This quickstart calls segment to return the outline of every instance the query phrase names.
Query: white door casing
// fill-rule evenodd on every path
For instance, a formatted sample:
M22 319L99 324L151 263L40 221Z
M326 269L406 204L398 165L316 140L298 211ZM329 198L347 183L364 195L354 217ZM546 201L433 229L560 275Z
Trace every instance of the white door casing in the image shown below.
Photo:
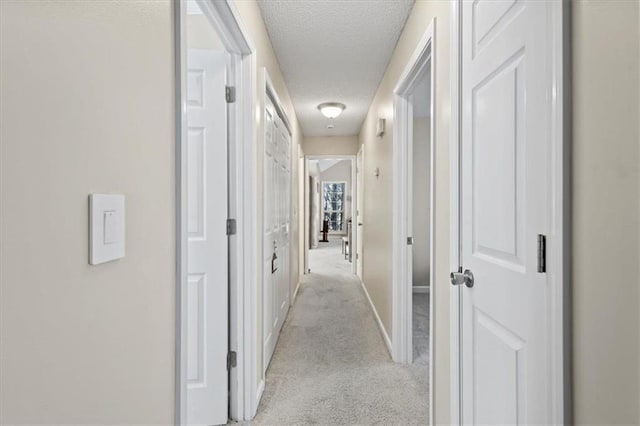
M364 209L364 173L363 169L364 163L364 145L362 145L359 150L357 155L356 166L356 220L351 229L355 228L356 236L356 255L354 261L357 263L356 272L361 281L364 279L363 274L363 253Z
M288 312L290 301L290 239L291 219L290 215L291 195L291 138L289 132L269 96L265 96L264 127L265 134L264 145L264 223L263 252L263 291L264 305L263 316L264 370L266 371L274 351L281 328ZM274 251L277 257L274 271L273 259Z
M563 318L556 315L562 281L556 278L561 266L554 262L555 271L538 272L537 234L546 235L549 244L561 245L562 224L553 222L558 208L554 203L554 170L553 143L563 144L557 139L555 118L560 98L555 85L554 62L556 24L553 17L553 2L519 0L499 1L480 0L475 2L461 2L460 111L460 264L474 274L474 286L461 289L460 336L461 424L555 424L561 419L562 403L558 408L558 386L556 360L562 357L562 347L554 331Z
M228 347L228 250L226 230L227 208L227 106L225 100L226 68L226 53L221 51L189 49L187 63L187 231L188 234L186 311L187 327L187 424L225 424L228 418L228 375L226 363Z

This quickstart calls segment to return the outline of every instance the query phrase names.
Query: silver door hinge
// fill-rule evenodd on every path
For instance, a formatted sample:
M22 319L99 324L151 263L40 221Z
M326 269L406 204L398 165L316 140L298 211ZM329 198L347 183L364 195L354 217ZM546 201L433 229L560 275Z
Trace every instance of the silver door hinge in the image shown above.
M236 351L229 351L227 357L227 370L229 370L237 366L237 355Z
M235 219L227 219L226 226L226 233L228 236L237 234L237 223Z
M537 245L538 245L537 252L537 273L546 273L546 236L542 234L538 234Z
M236 100L236 88L232 86L226 86L225 89L225 98L227 103L234 103Z
M407 237L407 245L413 245L413 237Z

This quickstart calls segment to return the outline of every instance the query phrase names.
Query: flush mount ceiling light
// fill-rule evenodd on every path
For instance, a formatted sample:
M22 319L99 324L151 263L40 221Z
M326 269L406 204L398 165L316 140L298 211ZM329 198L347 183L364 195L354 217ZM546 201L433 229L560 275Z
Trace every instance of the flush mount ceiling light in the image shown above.
M345 104L334 102L323 103L318 105L318 108L323 115L328 118L331 119L338 117L346 108Z

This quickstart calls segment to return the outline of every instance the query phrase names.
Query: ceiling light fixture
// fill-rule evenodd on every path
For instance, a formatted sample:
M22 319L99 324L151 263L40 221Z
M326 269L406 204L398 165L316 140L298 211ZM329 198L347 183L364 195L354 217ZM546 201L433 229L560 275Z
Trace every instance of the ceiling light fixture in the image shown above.
M318 108L323 115L328 118L331 119L338 117L346 108L345 104L334 102L328 102L324 103L318 104Z

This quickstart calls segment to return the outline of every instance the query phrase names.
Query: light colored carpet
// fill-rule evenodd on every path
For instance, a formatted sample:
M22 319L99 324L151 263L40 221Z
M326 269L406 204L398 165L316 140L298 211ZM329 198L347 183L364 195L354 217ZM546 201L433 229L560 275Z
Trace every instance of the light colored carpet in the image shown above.
M310 252L311 275L306 275L294 304L285 323L266 376L266 388L256 418L249 424L270 425L308 425L313 424L336 425L368 425L372 424L393 425L426 425L428 420L427 356L410 366L393 363L384 344L371 309L357 277L351 273L350 265L340 253L340 241L333 239L331 243L321 243L320 248Z

